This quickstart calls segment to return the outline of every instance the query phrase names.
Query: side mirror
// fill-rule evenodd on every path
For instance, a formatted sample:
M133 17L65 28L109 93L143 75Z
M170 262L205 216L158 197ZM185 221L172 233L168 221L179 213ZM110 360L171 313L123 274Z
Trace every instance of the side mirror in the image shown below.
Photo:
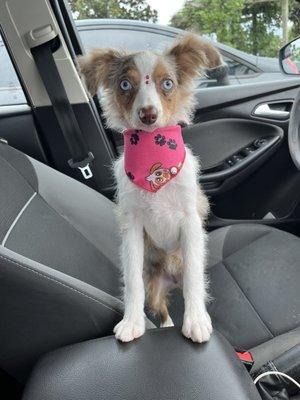
M279 52L279 61L281 69L285 74L294 75L300 75L300 37L298 37L281 48Z

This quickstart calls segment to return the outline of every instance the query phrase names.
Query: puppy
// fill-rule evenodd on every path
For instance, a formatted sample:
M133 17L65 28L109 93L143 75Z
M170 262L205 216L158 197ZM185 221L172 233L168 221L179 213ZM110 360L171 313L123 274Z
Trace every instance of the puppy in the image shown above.
M124 133L124 154L114 163L114 171L117 184L117 207L122 235L121 258L124 277L124 294L125 310L123 319L113 328L116 338L126 343L142 335L145 331L145 316L144 311L145 291L150 309L161 318L161 326L173 326L168 310L168 294L173 287L182 286L185 305L182 333L196 343L208 341L212 332L211 320L206 310L206 283L205 276L206 236L203 225L209 209L208 201L198 184L199 166L197 159L182 141L180 121L190 122L194 106L193 92L195 79L203 68L214 68L222 64L221 56L213 46L192 34L186 34L161 56L148 51L130 54L111 49L96 49L78 61L88 89L93 96L100 86L103 90L102 104L108 127Z

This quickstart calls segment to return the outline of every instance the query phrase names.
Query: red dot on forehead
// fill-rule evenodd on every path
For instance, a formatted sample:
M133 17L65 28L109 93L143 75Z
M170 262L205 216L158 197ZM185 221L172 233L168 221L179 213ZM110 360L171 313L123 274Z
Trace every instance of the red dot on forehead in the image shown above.
M150 76L147 74L145 78L148 80L149 80Z

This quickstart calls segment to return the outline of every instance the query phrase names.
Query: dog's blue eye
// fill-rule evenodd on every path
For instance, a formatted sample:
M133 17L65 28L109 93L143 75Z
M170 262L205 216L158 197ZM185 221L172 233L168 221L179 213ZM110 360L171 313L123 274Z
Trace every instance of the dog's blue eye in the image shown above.
M125 79L120 82L120 87L123 91L127 91L131 89L132 87L131 83L129 82L130 81Z
M166 79L162 82L162 86L164 90L168 90L167 91L172 89L173 85L173 81L170 79Z

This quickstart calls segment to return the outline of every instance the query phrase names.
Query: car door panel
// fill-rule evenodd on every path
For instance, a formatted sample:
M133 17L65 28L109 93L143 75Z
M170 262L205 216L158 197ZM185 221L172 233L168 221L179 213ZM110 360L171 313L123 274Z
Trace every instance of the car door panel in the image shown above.
M197 102L196 119L197 120L198 113L211 108L219 107L217 108L228 106L232 104L237 104L242 103L247 100L256 99L284 92L298 88L300 84L300 78L291 78L289 79L285 79L268 82L258 83L249 83L244 85L232 86L212 87L208 89L197 89L195 93Z
M228 118L208 121L198 124L184 130L184 138L185 142L191 145L195 154L199 155L201 160L202 172L200 179L203 188L210 194L219 194L235 186L245 179L267 159L271 156L283 140L284 134L283 129L274 125L243 119ZM220 140L222 144L220 147Z
M300 204L299 186L300 182L300 174L295 167L289 154L287 139L288 125L288 116L284 119L276 119L269 116L258 116L253 113L257 106L263 103L280 105L275 107L290 109L293 99L299 90L300 78L289 81L272 83L268 82L261 87L254 85L240 86L234 94L233 87L221 88L217 97L216 88L196 93L198 101L194 125L185 129L184 137L202 161L203 170L201 180L203 186L210 198L212 212L207 228L212 229L234 223L241 223L247 221L268 224L299 234ZM226 160L249 142L265 135L274 137L279 136L276 142L265 153L249 164L245 170L232 175L225 186L219 185L217 181L207 179L208 173Z

